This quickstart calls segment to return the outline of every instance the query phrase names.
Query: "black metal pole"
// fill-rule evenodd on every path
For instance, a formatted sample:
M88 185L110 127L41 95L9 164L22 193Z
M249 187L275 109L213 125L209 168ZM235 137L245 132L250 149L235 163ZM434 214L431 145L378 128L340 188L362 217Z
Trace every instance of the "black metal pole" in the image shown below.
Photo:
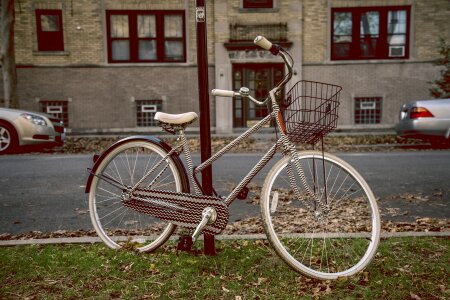
M211 143L210 120L209 97L208 70L207 32L206 13L206 4L204 0L196 0L196 13L197 35L197 51L198 73L199 102L200 114L200 133L201 155L201 161L203 162L211 157ZM202 170L202 187L206 194L212 195L212 167L210 166ZM215 255L214 235L204 235L204 253L207 255Z

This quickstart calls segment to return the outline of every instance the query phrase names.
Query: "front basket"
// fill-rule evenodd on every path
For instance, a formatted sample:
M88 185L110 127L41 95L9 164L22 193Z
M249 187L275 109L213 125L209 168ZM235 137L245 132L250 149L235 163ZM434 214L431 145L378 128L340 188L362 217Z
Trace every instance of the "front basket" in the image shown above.
M303 143L314 144L321 138L335 129L337 125L338 116L339 96L342 87L335 85L317 82L303 80L298 82L290 89L285 98L280 104L280 108L286 128L287 135L293 143Z

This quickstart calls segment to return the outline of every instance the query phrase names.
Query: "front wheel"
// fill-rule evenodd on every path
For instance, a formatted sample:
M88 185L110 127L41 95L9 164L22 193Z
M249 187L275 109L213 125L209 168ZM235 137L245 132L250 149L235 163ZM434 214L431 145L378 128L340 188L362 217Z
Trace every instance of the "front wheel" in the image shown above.
M314 151L298 152L299 160L305 176L305 181L314 197L306 192L299 177L291 156L286 156L273 166L266 178L263 186L261 198L261 211L265 230L269 241L278 255L292 268L298 272L314 278L326 280L353 275L366 267L376 252L380 237L380 218L375 198L370 188L358 172L348 164L335 156ZM325 205L319 205L318 199Z
M112 147L107 154L99 161L90 186L89 199L90 217L96 232L106 245L115 249L127 246L132 246L142 252L155 250L167 240L175 230L175 225L135 211L125 206L122 201L124 190L117 186L109 183L101 178L109 178L126 187L132 187L142 179L150 170L156 169L139 185L143 187L175 192L186 192L186 179L179 165L172 156L167 157L167 151L155 143L149 140L132 140L124 143L120 143Z
M13 126L12 126L7 123L0 121L0 155L3 154L12 153L17 149L18 145L18 141L17 134Z

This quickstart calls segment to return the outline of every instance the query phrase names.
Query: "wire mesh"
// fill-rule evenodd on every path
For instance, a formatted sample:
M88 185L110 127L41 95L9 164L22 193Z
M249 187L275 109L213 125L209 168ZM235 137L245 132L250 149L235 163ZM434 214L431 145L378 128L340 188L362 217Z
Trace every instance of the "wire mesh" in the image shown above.
M321 138L335 129L337 125L338 115L339 97L342 87L335 85L325 83L303 80L296 83L286 95L284 99L280 104L280 108L285 124L287 136L294 143L299 143L314 144Z

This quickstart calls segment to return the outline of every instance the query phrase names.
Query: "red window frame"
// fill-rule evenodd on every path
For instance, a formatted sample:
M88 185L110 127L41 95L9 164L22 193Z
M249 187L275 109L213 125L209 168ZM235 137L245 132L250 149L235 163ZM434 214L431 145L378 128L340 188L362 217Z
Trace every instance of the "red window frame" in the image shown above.
M64 51L64 38L63 29L62 14L62 10L45 10L37 9L35 12L36 16L38 51ZM56 16L58 19L58 30L54 31L47 31L42 28L42 17L47 15L52 16Z
M273 0L243 0L243 8L273 8Z
M109 10L106 11L107 29L107 37L108 59L108 63L135 63L158 62L174 62L179 63L186 62L186 30L185 11L181 10ZM139 40L145 39L138 37L137 20L139 15L154 15L156 20L156 37L152 38L145 38L147 40L156 40L156 59L139 59ZM111 37L111 15L128 15L129 37L127 38L117 38ZM183 36L181 38L165 37L164 34L164 16L168 15L176 15L182 17L182 32ZM121 39L129 41L129 60L114 60L112 56L112 41ZM183 46L182 59L178 60L167 58L165 56L164 41L181 41Z
M407 59L409 58L410 24L410 6L387 6L385 7L356 7L334 8L331 9L331 60L357 60L380 59ZM389 11L397 11L402 10L406 11L406 28L404 50L403 55L389 56L388 30L388 15ZM374 38L376 45L376 50L372 56L364 56L361 45L366 37L361 37L361 31L360 27L361 15L367 12L378 12L379 18L378 38ZM352 21L351 42L334 42L335 35L334 30L335 13L339 13L351 13ZM338 56L335 51L338 47L343 45L347 46L349 50L347 56Z

